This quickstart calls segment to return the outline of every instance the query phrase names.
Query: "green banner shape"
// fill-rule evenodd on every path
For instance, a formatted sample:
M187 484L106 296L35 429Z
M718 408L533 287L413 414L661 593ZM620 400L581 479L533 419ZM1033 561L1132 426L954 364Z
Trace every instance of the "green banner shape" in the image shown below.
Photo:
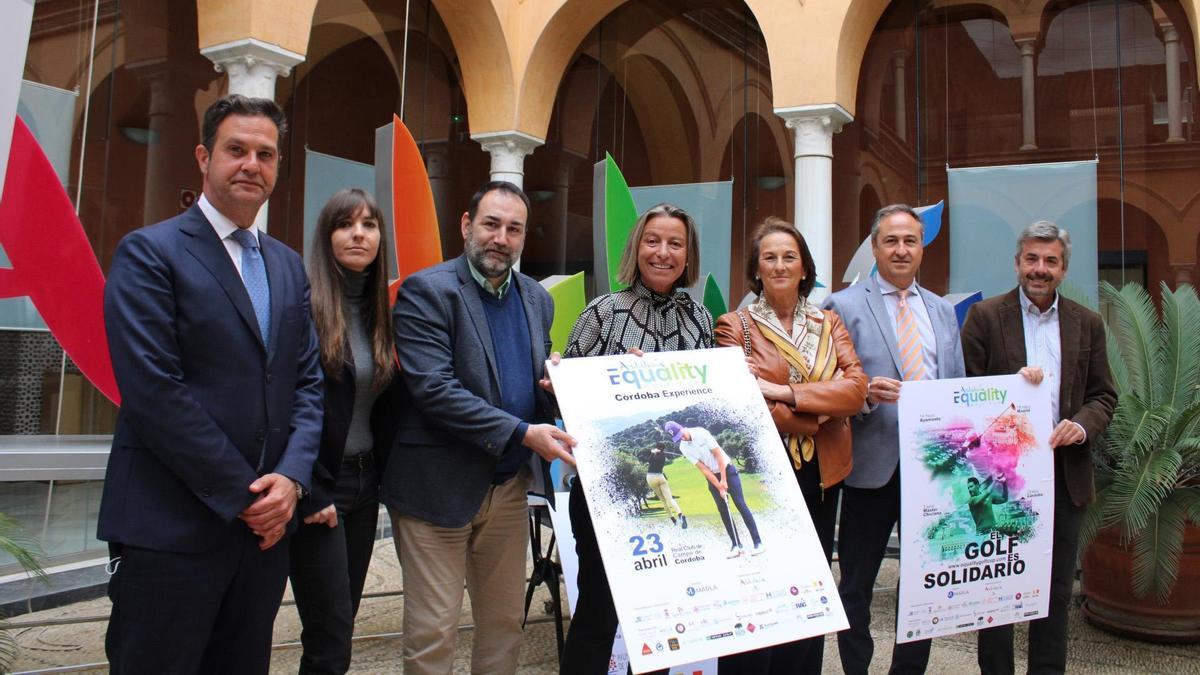
M584 271L568 276L556 275L543 280L542 284L550 294L554 303L554 317L550 332L553 351L564 352L571 329L586 306L585 277Z
M617 281L617 271L626 240L632 232L638 216L634 201L626 180L611 155L606 153L605 209L606 217L605 227L608 275L610 292L618 291L628 286Z

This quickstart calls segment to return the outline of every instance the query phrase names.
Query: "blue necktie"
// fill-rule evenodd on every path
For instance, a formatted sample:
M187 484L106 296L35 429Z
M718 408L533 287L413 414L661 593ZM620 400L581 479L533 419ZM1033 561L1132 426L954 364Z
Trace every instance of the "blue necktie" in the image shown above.
M264 344L269 344L270 300L270 291L264 264L256 237L247 230L239 228L230 235L242 248L242 278L254 309Z

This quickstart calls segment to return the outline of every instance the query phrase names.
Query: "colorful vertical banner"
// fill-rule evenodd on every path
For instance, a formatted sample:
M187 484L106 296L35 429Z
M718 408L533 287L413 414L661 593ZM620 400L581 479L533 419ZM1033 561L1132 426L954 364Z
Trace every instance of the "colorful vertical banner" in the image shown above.
M1047 615L1053 536L1054 490L1053 452L1047 444L1052 428L1049 386L1033 386L1017 375L905 382L898 405L901 483L901 566L896 642L907 642L1041 618Z

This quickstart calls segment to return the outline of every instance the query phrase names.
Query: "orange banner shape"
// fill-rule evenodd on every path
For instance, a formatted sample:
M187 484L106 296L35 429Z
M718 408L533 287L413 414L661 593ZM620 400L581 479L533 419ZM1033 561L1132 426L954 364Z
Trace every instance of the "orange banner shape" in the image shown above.
M392 141L392 225L398 277L391 285L392 301L400 285L406 277L420 270L443 262L440 235L434 200L424 162L417 144L404 123L394 114Z

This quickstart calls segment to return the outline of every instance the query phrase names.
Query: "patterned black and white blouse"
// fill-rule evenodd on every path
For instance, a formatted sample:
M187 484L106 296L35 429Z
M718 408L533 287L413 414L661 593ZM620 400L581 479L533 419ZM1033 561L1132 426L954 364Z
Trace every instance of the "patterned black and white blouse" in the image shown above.
M645 352L656 352L708 348L713 347L713 320L707 309L693 300L685 291L679 290L670 295L659 294L647 288L638 280L631 287L598 297L589 303L575 323L569 337L563 357L593 356L622 354L635 347Z

